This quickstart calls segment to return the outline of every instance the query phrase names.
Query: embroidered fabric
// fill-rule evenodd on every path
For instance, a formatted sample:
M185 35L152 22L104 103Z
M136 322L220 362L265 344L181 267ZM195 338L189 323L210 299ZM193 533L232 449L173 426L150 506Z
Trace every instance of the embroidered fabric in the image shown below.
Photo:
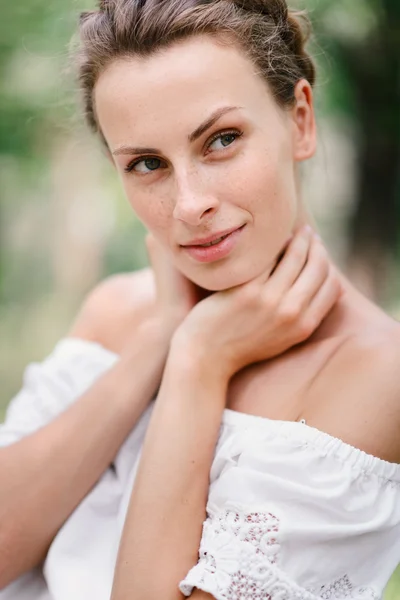
M285 574L279 564L280 545L279 540L279 519L271 513L262 511L248 512L235 505L211 515L204 523L198 563L180 584L180 591L189 597L195 587L213 595L216 600L331 600L335 599L379 600L379 596L370 588L355 588L347 575L316 590L307 589L299 585Z
M366 587L362 587L355 589L347 575L344 575L343 577L328 585L322 586L319 590L317 596L323 600L331 600L339 598L341 599L348 598L355 598L358 600L380 600L380 596L370 588Z

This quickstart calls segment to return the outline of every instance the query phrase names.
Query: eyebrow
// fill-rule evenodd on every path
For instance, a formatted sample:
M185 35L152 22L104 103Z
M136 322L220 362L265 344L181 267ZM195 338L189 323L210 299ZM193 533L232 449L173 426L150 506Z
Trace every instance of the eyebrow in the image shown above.
M194 142L216 123L221 117L230 112L242 108L237 106L227 106L218 109L214 112L187 137L190 143ZM114 156L122 155L143 154L163 154L158 148L143 147L135 147L123 145L112 152Z

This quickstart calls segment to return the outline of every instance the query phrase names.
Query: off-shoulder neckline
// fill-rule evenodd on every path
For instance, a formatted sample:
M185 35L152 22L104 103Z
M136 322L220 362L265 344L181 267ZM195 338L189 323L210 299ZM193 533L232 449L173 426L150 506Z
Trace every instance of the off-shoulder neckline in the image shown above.
M263 437L279 437L288 439L292 443L296 443L300 446L312 446L323 455L331 455L360 471L400 485L400 464L390 462L375 456L355 447L341 439L300 421L291 421L279 420L236 411L226 408L222 417L222 426L242 431L258 432ZM61 339L56 346L55 353L75 349L86 350L90 348L97 353L103 353L110 360L119 360L119 355L95 341L70 336Z

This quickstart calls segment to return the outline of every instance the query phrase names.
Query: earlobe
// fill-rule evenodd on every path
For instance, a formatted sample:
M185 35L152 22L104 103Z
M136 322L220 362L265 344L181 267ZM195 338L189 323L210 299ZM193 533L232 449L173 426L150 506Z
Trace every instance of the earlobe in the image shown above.
M313 95L312 89L307 80L303 79L297 83L295 90L295 105L293 109L294 137L293 143L294 155L294 160L299 162L309 159L315 154L316 148L316 128L314 108Z

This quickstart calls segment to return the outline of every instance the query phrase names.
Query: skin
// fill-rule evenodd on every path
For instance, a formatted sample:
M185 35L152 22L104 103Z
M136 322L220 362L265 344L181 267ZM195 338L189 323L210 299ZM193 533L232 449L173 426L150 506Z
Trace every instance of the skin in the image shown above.
M308 82L300 81L296 87L294 108L284 111L275 103L267 87L238 48L223 46L206 36L188 40L152 57L113 62L100 77L94 93L98 120L131 205L175 267L186 279L211 292L241 286L269 277L280 254L297 228L308 220L299 192L298 163L314 155L316 140L312 94ZM319 327L302 343L271 359L251 351L244 334L236 352L244 358L216 381L206 376L235 340L230 338L227 325L240 316L240 309L228 322L224 319L223 300L217 311L217 295L207 298L201 309L194 308L179 329L185 335L174 336L173 351L149 432L128 515L116 571L113 600L128 598L177 598L176 583L181 567L198 548L199 527L204 516L207 477L223 406L269 418L293 420L305 418L307 423L381 458L395 462L400 461L400 446L396 437L400 423L398 370L400 363L395 349L400 340L398 325L358 293L342 275L343 295ZM246 223L246 228L230 257L212 264L197 264L179 247L190 240ZM159 542L159 528L149 532L145 515L151 508L151 515L160 514L160 526L169 524L162 553L166 561L154 568L154 548ZM187 137L220 106L238 106L242 109L228 112L194 143ZM191 408L199 412L191 435L176 437L175 430L186 431L185 414L189 395L197 396ZM238 139L211 141L213 133L240 131ZM150 162L142 162L146 155L126 149L135 146L151 147ZM140 556L141 571L132 581L132 568ZM193 357L184 374L180 365L183 356ZM175 537L178 523L185 523L185 537ZM137 160L141 160L130 174L123 170ZM257 331L247 331L257 349ZM194 599L210 597L196 590ZM149 500L156 486L159 498ZM220 353L213 355L211 348L216 344ZM174 555L174 567L167 559ZM199 353L199 345L209 351Z
M262 79L254 75L250 62L237 50L200 37L185 43L185 52L180 44L161 54L144 60L140 58L113 62L101 76L96 87L95 98L97 115L128 199L134 211L169 253L174 264L186 277L207 290L226 289L253 279L272 265L295 228L304 222L304 211L298 199L297 163L310 157L315 152L316 138L310 85L304 81L296 88L297 102L295 110L283 111L276 104ZM228 260L203 265L195 261L179 246L193 239L246 224L239 246ZM143 161L127 174L123 170L141 156L136 153L116 154L128 146L154 148L160 151L152 154L160 168L151 171ZM190 143L187 137L217 110L225 107L242 107L224 115L196 141ZM211 142L213 135L225 131L236 131L243 134L224 146L220 138Z

